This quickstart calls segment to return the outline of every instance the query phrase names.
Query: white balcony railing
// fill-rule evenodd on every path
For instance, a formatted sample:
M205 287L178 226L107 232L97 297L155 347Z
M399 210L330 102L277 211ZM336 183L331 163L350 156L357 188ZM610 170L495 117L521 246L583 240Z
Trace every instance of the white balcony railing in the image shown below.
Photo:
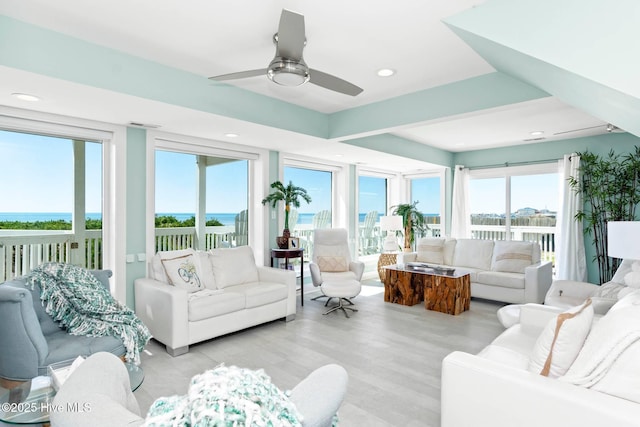
M82 256L73 253L82 246L77 244L79 236L67 231L46 231L0 230L0 282L28 273L38 265L48 262L72 262L90 269L102 269L102 230L88 230L82 233L84 240L84 251ZM511 240L534 241L540 245L542 260L555 262L555 227L516 226L511 228ZM181 227L177 228L156 228L156 251L176 250L194 247L196 236L195 227ZM232 226L207 226L205 230L205 249L237 246L238 239ZM471 225L472 239L506 240L507 234L504 226ZM298 224L293 234L300 238L301 244L305 249L305 259L309 261L313 243L312 238L313 232L311 224L305 225ZM374 240L374 246L378 248L376 253L381 253L383 237L377 224L372 235L366 237ZM441 236L440 224L429 224L429 234L433 236Z

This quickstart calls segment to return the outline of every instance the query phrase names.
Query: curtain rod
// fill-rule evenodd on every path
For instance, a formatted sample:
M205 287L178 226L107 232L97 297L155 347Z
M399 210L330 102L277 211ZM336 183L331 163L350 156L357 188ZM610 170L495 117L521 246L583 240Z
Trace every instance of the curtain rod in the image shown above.
M514 162L507 162L499 164L471 167L467 168L470 170L474 170L487 169L504 167L521 166L540 164L556 162L562 159L550 159L534 161Z

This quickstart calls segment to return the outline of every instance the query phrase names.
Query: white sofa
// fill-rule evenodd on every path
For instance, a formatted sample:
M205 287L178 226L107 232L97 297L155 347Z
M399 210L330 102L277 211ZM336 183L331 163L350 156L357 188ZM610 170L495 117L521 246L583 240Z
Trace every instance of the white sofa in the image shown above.
M151 259L149 277L135 279L135 310L140 319L147 325L155 339L166 345L167 352L173 356L188 352L189 345L277 319L294 320L296 311L296 277L294 271L257 266L252 250L248 245L235 248L216 249L209 251L195 251L191 249L158 253Z
M598 316L580 306L570 309L570 324L558 322L558 315L563 309L536 304L526 304L522 306L519 323L507 329L477 355L454 351L443 360L441 398L441 427L478 426L517 426L522 427L555 426L638 426L640 422L640 364L636 363L640 355L640 293L634 292L621 299L603 316ZM546 362L551 364L548 376L543 375Z
M542 303L552 281L552 262L540 262L540 246L534 242L514 241L500 241L473 239L459 239L426 237L418 240L416 252L401 253L398 257L397 264L405 264L409 262L421 262L431 265L442 265L466 270L470 272L471 296L510 303Z

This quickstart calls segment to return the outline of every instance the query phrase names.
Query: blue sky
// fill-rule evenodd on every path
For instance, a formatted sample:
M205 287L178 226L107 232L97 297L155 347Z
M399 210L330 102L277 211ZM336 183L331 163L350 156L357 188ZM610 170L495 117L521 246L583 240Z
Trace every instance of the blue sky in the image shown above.
M0 131L0 166L6 181L0 188L0 212L71 212L73 201L73 160L72 143L68 139ZM196 167L194 155L157 151L156 212L182 213L194 211L196 196L195 191ZM247 208L247 161L234 161L207 168L207 212L237 212ZM512 211L526 207L558 211L558 179L557 174L512 177ZM312 199L311 204L302 203L299 212L312 213L325 209L331 209L331 173L286 166L284 173L284 182L292 181L295 185L305 188ZM471 180L471 213L504 213L504 178ZM86 149L87 164L86 177L86 212L101 212L101 143L89 143ZM418 207L423 213L439 213L440 178L427 178L412 181L412 201L419 200ZM381 214L385 212L384 178L360 177L360 213L376 210Z

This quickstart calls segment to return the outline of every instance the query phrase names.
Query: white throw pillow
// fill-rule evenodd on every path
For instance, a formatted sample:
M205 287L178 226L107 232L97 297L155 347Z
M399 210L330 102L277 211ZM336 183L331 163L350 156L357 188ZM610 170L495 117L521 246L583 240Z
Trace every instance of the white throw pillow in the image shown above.
M492 261L492 270L500 272L525 273L525 268L533 264L533 244L529 242L497 241L495 243Z
M213 270L217 287L221 289L231 286L240 284L256 282L259 280L259 276L257 267L252 249L248 246L241 246L233 248L212 249L210 253Z
M170 259L180 257L191 254L195 254L195 250L191 248L186 249L169 251L161 251L157 253L154 256L151 261L151 269L150 274L153 279L166 283L170 283L169 279L167 275L164 267L162 263L162 259Z
M640 272L636 271L634 271L627 273L624 277L624 282L626 286L634 288L640 288Z
M570 309L560 314L555 318L550 320L536 342L529 364L529 371L554 378L564 375L571 366L578 355L590 330L594 314L591 299L587 299L584 304Z
M560 380L640 403L640 344L640 299L635 292L620 300L604 317L595 323L580 353L567 373Z
M204 285L202 284L197 270L195 253L168 259L162 259L162 264L169 279L170 284L188 291L189 292L196 292L204 289Z
M420 262L436 264L440 265L444 264L444 250L445 238L423 238L418 241L416 261Z

